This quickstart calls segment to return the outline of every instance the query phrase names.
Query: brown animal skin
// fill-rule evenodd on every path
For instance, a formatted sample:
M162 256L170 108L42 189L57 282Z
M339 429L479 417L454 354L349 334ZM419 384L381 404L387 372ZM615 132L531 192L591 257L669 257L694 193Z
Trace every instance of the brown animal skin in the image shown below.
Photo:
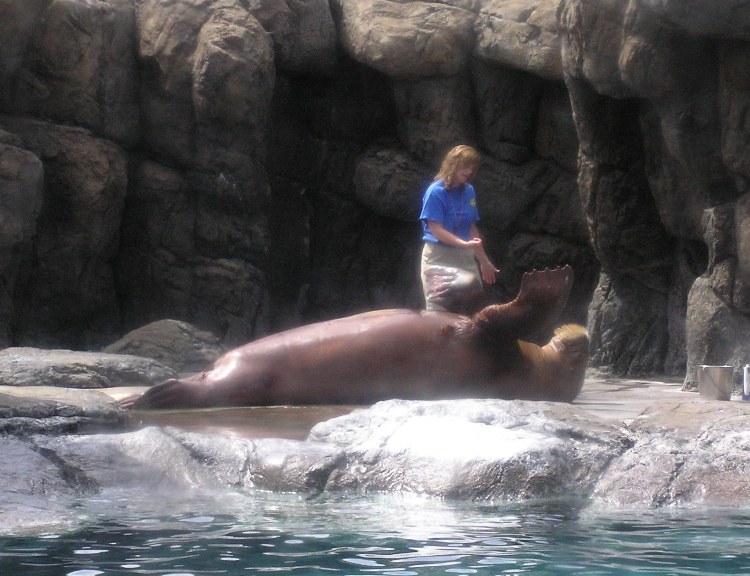
M266 337L228 352L204 372L182 379L173 379L154 386L140 396L125 399L120 404L127 408L174 408L267 405L368 404L385 399L438 399L478 397L564 401L571 402L581 390L588 358L588 339L584 327L570 325L557 329L555 336L543 347L518 338L537 332L556 320L567 299L572 281L572 270L568 267L524 273L518 296L511 303L489 306L470 317L450 313L406 310L381 310L304 326Z

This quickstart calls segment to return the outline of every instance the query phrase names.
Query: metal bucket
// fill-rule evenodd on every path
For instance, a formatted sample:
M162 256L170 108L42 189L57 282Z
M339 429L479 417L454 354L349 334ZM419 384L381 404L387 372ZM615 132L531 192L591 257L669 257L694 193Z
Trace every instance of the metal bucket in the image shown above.
M733 389L733 376L734 370L732 366L720 366L698 365L698 380L699 396L704 399L721 400L729 400Z

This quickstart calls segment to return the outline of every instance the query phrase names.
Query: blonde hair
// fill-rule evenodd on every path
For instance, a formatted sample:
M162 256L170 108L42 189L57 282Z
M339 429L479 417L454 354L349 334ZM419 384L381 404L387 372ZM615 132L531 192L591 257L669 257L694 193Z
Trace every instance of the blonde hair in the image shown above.
M433 180L443 180L446 188L451 188L454 182L456 173L459 169L472 164L476 169L480 160L480 156L477 150L467 145L457 145L445 155L439 171Z

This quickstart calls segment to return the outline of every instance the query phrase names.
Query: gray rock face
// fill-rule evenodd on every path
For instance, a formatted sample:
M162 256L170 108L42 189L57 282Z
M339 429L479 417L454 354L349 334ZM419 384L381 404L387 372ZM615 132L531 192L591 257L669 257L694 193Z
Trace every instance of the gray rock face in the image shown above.
M176 371L152 359L132 355L78 352L65 350L44 350L29 348L8 348L0 351L0 385L9 386L49 386L65 388L98 388L124 386L146 386L165 380L176 375Z
M739 0L719 3L607 0L308 0L142 0L2 0L0 63L0 196L15 222L0 240L0 337L8 344L94 350L147 323L173 317L214 333L229 347L277 329L372 308L421 306L416 264L419 251L418 201L446 149L460 142L478 145L484 158L476 182L486 248L502 272L489 294L497 300L513 297L523 270L571 263L577 277L564 319L587 323L594 343L592 362L617 374L686 373L686 387L695 386L692 366L701 363L742 365L750 356L745 339L750 311L747 184L750 174L747 128L750 40L747 8ZM699 299L706 280L731 319L730 328ZM735 346L712 346L718 332Z
M33 242L32 238L36 230L36 223L43 201L43 170L42 163L36 155L16 146L0 143L0 209L3 215L3 225L0 231L0 283L3 287L0 293L0 345L4 346L11 343L12 335L12 320L16 298L16 287L23 274L29 272L27 263L32 250ZM11 136L4 132L2 136Z
M15 344L46 346L63 340L70 348L89 349L103 338L115 334L119 328L119 306L116 298L113 259L117 253L127 184L125 152L111 141L95 137L87 130L23 118L2 116L0 125L17 135L23 146L40 160L44 171L44 190L38 216L32 212L27 216L35 216L35 237L24 264L23 275L17 280L12 315L12 339ZM34 182L22 182L25 187L16 189L18 195L34 192Z
M129 0L89 1L68 1L49 2L42 12L42 2L18 3L31 5L26 11L36 10L35 18L28 14L24 20L29 23L28 38L14 71L12 86L4 101L4 110L13 114L38 116L62 123L70 123L87 128L103 137L124 145L133 145L139 137L139 112L137 100L137 67L134 51L134 4Z
M479 143L487 150L487 189L506 178L505 161L518 167L518 184L532 189L522 206L544 195L548 179L537 179L537 166L523 166L538 155L565 167L569 177L555 180L555 198L575 199L575 131L562 89L557 39L552 36L554 4L537 5L529 12L512 3L479 4L473 0L434 4L422 2L275 2L184 1L62 0L51 3L4 1L9 40L1 52L3 125L21 146L42 160L45 191L39 225L55 214L55 181L76 158L49 155L18 115L42 117L55 123L86 128L97 138L119 143L129 164L127 203L117 196L107 210L117 234L103 243L60 226L54 251L40 234L29 248L41 258L34 282L8 296L8 344L91 349L113 341L125 332L162 318L177 318L217 334L225 345L241 344L275 328L371 308L420 306L420 297L414 265L419 249L419 231L414 219L422 192L445 150L459 141ZM508 237L524 232L504 221L485 233L505 271L495 297L512 294L524 268L575 261L580 269L577 301L568 316L582 318L595 273L582 224L562 241L555 233L537 239L545 248L521 257L503 252ZM97 277L72 282L59 251L70 244L107 263L88 267ZM580 208L566 199L564 211L528 215L533 219L583 223ZM518 44L504 44L492 27L515 30ZM65 295L76 291L82 305L72 320ZM60 133L62 128L44 124L45 132ZM492 206L490 188L482 200ZM521 189L508 191L513 196L526 196ZM386 187L390 202L379 194Z
M733 227L715 219L706 226L704 212L740 203L746 189L738 151L746 148L744 136L737 135L737 114L743 107L737 96L746 82L744 73L733 73L744 58L747 24L744 11L731 3L706 11L691 3L663 2L583 2L567 0L560 4L559 25L562 40L564 73L581 139L579 184L595 250L607 277L608 295L592 304L589 325L596 341L609 352L594 361L612 366L619 373L656 371L666 357L665 369L681 373L678 360L685 338L679 317L686 316L688 338L686 387L695 386L692 364L741 364L738 359L750 356L750 350L741 344L747 318L734 294L741 296L745 290L735 279L735 241L728 233ZM714 289L728 307L737 310L736 322L719 326L719 316L706 320L704 306L688 296L692 284L709 275ZM627 308L640 308L639 321L652 327L631 342L620 327ZM721 332L738 342L736 349L710 352L712 334ZM716 264L710 254L719 229L727 257L719 255ZM731 14L739 19L731 24L725 21Z

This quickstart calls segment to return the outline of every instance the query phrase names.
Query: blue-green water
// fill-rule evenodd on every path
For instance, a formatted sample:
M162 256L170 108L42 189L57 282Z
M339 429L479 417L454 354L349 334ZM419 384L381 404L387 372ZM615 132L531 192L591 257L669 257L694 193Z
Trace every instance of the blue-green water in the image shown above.
M75 529L33 535L0 537L0 574L4 576L95 576L101 574L187 575L318 574L411 576L416 575L505 575L509 574L580 575L713 575L750 574L750 511L696 508L667 511L633 512L593 509L568 500L518 504L454 503L411 496L329 496L307 499L299 496L273 494L193 496L176 499L168 495L130 493L79 502Z

